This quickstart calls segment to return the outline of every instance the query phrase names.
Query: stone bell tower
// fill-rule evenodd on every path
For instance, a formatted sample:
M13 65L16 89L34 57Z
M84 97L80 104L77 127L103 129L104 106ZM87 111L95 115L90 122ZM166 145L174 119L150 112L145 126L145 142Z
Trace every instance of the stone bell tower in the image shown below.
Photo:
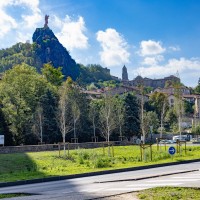
M128 81L128 75L126 66L124 65L122 69L122 81Z

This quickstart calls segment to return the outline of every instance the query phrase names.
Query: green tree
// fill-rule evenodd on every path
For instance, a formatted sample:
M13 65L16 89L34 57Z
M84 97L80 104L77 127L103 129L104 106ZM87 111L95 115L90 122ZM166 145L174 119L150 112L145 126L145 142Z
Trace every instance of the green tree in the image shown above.
M73 119L73 126L74 136L73 134L74 139L77 138L76 126L78 121L80 117L80 110L79 106L76 101L73 101L76 99L73 99L72 104L72 108L71 108Z
M97 125L99 118L99 106L97 101L95 100L91 100L89 110L89 117L92 123L93 131L93 137L96 138L96 130L98 125Z
M9 129L9 126L6 120L3 112L1 107L0 108L0 134L3 135L4 135L5 139L5 143L3 143L7 146L13 145L14 143L12 134ZM0 106L1 106L1 102L0 101Z
M167 95L161 92L157 92L153 93L150 97L150 101L153 106L154 106L156 113L157 113L160 120L160 138L162 138L163 123L168 109L169 108L168 103Z
M103 136L109 144L110 138L110 136L115 128L116 128L116 116L114 104L114 98L110 95L106 95L102 100L102 104L100 108L100 124L101 132Z
M182 97L182 90L181 86L182 87L181 83L174 83L174 91L175 89L174 96L175 96L174 109L178 119L178 126L180 137L181 139L182 129L181 125L182 123L182 119L184 115L184 103Z
M177 117L176 113L173 107L171 108L169 108L166 114L165 121L167 125L168 130L174 130L174 127L176 127L177 121L178 120Z
M156 112L150 111L149 112L145 112L144 115L144 126L146 135L148 132L149 134L150 128L151 125L153 128L153 132L156 132L159 126L159 120L157 115Z
M190 101L185 100L184 103L183 107L184 106L185 113L190 115L193 114L194 114L194 103L188 102Z
M44 118L43 127L43 141L47 143L54 143L60 141L60 133L59 128L56 121L56 112L58 105L58 96L57 91L53 91L48 89L45 93L46 94L42 95L40 102L37 102L41 105L43 113L43 120Z
M197 136L197 139L200 134L200 125L196 125L198 126L193 126L192 129L192 134Z
M122 129L124 124L125 108L124 104L124 100L125 99L121 98L121 96L116 96L115 99L115 107L116 111L117 125L119 128L119 133L121 140L123 136L123 129Z
M66 157L66 150L65 146L66 140L66 134L73 130L73 119L71 113L71 106L70 95L72 87L71 81L69 77L62 85L59 89L59 99L57 113L57 121L60 131L62 135L64 147L64 154Z
M200 94L200 85L197 85L194 90L195 94Z
M40 141L41 145L43 142L43 132L44 120L43 109L40 103L39 103L34 114L33 119L33 125L32 129L33 131L36 135Z
M57 68L55 68L49 63L45 64L44 64L42 69L41 70L43 75L44 75L47 80L47 81L56 86L60 86L63 81L64 75L63 75L61 70L63 69L61 67Z
M130 137L134 136L139 136L141 132L140 125L140 112L139 103L136 97L132 94L129 93L124 96L125 116L124 114L124 128L123 126L125 136Z
M2 110L6 119L9 124L9 129L12 133L15 140L15 144L27 143L28 144L33 143L37 139L31 134L31 130L33 114L35 111L38 102L47 89L53 90L53 88L41 75L36 72L36 69L25 64L21 64L16 66L9 70L5 72L3 79L0 83L0 97L2 100Z

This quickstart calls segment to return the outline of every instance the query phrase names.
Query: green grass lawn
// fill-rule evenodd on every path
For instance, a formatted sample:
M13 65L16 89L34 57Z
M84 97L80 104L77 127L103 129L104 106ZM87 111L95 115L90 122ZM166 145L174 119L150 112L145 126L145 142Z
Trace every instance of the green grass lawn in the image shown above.
M140 152L140 146L119 146L114 148L114 158L112 155L112 150L111 152L111 156L107 156L108 149L99 148L93 149L84 149L70 150L70 156L65 158L62 150L60 158L58 151L46 152L23 153L9 154L0 154L0 182L23 180L46 177L53 176L75 174L90 172L123 168L138 166L148 165L162 163L173 162L192 159L196 159L200 158L200 147L187 147L187 154L185 155L183 148L181 154L177 154L172 158L165 149L163 146L161 150L157 151L156 147L153 147L153 161L150 160L150 153L148 149L145 152L145 161L141 161Z
M17 197L30 196L29 194L17 193L13 193L9 194L0 194L0 199L9 198Z
M198 188L190 188L172 187L158 187L156 188L155 188L144 190L138 193L138 197L139 199L148 200L199 200L200 198L200 189Z

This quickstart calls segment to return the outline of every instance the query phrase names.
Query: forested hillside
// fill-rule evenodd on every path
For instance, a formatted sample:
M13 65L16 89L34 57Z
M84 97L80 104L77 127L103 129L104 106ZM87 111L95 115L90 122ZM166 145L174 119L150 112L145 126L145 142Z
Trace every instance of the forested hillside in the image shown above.
M37 69L37 66L35 62L35 57L33 49L33 45L28 43L18 43L7 49L1 49L0 52L0 72L3 72L9 69L18 64L22 64L23 63L27 64L31 66L35 66Z
M99 65L88 65L87 67L81 64L76 64L75 60L71 58L69 52L62 45L58 40L50 28L47 27L43 28L37 28L33 35L33 44L27 43L18 43L9 48L0 50L0 73L12 68L16 65L24 63L34 67L35 67L39 73L45 63L50 63L56 68L61 67L63 75L64 75L65 79L69 76L75 81L76 80L82 85L86 85L92 83L92 82L96 83L100 81L107 81L113 79L108 69L103 67Z

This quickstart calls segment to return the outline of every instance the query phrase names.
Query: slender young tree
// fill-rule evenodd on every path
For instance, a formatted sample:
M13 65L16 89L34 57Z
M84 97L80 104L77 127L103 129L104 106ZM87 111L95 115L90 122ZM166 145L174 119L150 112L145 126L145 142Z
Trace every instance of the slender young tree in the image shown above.
M72 109L73 121L73 125L74 135L74 139L77 138L76 129L76 124L78 120L80 117L80 110L77 103L74 101L72 103L72 107L71 111Z
M181 140L182 130L182 120L184 113L184 103L182 99L182 97L181 84L179 83L174 83L175 94L174 92L175 98L174 107L178 120L178 127L180 138Z
M125 108L123 99L119 97L116 97L115 100L115 104L116 112L117 122L119 129L119 133L121 140L123 136L122 129L124 122L125 112Z
M89 117L92 123L93 129L93 136L95 139L96 135L97 121L99 113L99 109L97 104L94 100L90 102L89 113Z
M159 117L160 121L160 125L161 129L160 130L160 138L162 138L163 132L163 124L168 108L169 110L167 95L161 92L155 92L155 93L151 95L150 100L152 105L154 106L157 113Z
M144 128L146 133L148 133L150 130L150 126L153 126L153 130L155 131L157 130L159 126L159 122L158 117L156 113L157 112L149 111L148 112L144 112Z
M145 92L143 83L142 80L138 86L140 90L140 109L141 117L141 121L140 126L141 124L142 139L143 144L145 144L146 136L145 130L144 119L144 94Z
M71 107L70 96L71 84L71 80L68 78L66 82L64 82L62 86L60 88L59 92L60 98L58 103L57 118L58 125L62 134L63 141L64 147L64 154L66 157L66 150L65 145L66 141L65 140L66 134L73 130L73 119L71 115Z
M114 103L113 97L109 96L111 95L106 95L103 99L102 105L100 109L100 122L101 132L103 136L109 144L110 140L110 136L115 128L116 128L116 115ZM110 146L108 149L108 153L110 156Z
M33 118L34 119L33 126L33 130L39 138L40 140L41 145L43 142L43 130L44 120L43 109L41 105L39 104L36 110L35 114Z

